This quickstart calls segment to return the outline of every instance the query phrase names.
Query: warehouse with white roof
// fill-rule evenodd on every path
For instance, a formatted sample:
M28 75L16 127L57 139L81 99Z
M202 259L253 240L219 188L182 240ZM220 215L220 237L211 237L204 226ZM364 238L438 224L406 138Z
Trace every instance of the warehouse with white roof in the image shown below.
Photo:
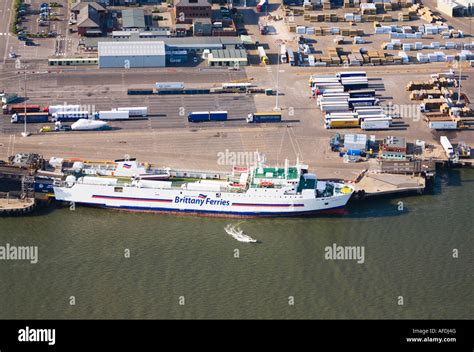
M108 41L98 42L98 48L99 68L134 68L157 67L165 67L166 61L166 56L165 45L163 41L136 41L130 42Z

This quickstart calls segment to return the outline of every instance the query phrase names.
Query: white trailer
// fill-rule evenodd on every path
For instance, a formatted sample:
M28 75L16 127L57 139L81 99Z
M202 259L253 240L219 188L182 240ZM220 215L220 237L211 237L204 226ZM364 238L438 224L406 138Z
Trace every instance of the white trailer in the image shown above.
M113 111L128 111L130 117L146 117L148 114L148 108L146 107L120 107Z
M349 111L349 106L347 101L332 101L330 102L324 103L324 102L320 104L320 108L321 110L326 112L341 111Z
M88 119L91 115L88 111L84 111L73 110L69 111L59 111L52 114L51 114L53 122L57 122L76 121L80 119Z
M48 106L48 111L50 115L52 115L59 112L76 111L80 111L81 109L81 105L66 105L62 104L64 105L52 105Z
M124 120L129 119L130 113L129 115L129 111L121 111L114 110L110 111L100 111L95 113L94 115L96 119L103 120Z
M169 90L180 90L184 89L185 86L183 82L158 82L156 83L156 87L159 91L160 89Z
M280 48L280 60L282 64L284 64L288 62L287 53L286 45L282 44Z
M327 89L324 91L324 94L335 94L342 93L346 94L348 93L344 93L344 88L341 86L337 88ZM349 95L350 97L350 94Z
M345 105L349 106L348 103L348 101L343 98L339 97L324 97L326 98L318 99L317 102L317 106L322 107L320 106L325 105L336 102L344 102Z
M450 121L430 121L429 123L429 127L430 129L441 130L456 129L458 128L457 123L458 122L454 121L448 120Z
M440 138L440 142L448 158L450 158L454 156L454 150L449 140L446 136L441 136Z
M325 116L325 121L331 120L344 119L356 119L357 117L354 113L350 112L330 112L332 113L327 113Z
M361 128L364 130L373 130L388 129L390 126L391 122L391 118L376 118L372 119L366 119L361 122Z
M324 101L322 100L328 100L328 101L332 99L347 100L349 99L349 94L347 93L330 93L324 92L323 94L318 96L318 100Z

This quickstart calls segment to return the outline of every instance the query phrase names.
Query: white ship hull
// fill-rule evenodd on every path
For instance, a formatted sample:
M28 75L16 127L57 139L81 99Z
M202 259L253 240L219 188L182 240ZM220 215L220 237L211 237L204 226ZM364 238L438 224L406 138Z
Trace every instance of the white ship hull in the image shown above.
M290 216L311 215L321 213L343 213L343 208L350 199L352 192L336 194L329 197L315 197L315 190L306 190L301 194L288 195L281 189L249 189L244 192L222 192L200 191L181 189L155 189L135 187L119 187L76 183L70 186L54 186L56 200L109 208L131 211L166 213L173 213L230 217L234 216L255 217Z

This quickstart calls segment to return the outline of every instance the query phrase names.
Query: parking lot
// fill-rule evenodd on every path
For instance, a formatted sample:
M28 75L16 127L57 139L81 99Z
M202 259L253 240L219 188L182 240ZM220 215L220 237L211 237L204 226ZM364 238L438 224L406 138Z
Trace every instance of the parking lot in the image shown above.
M68 23L69 19L68 8L69 5L67 0L57 0L56 2L40 0L30 0L25 2L26 6L22 19L18 37L14 36L10 37L8 52L13 53L23 62L39 60L54 56L64 56L75 53L77 47L78 39L75 42L68 32Z

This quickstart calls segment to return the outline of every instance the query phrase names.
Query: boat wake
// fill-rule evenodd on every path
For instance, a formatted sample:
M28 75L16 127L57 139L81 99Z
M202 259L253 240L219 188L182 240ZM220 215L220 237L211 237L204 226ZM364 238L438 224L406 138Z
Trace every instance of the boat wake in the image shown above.
M232 224L228 224L225 228L226 233L233 237L235 239L240 242L251 243L257 243L257 240L249 236L244 234L242 230L238 227L237 228L233 225Z

